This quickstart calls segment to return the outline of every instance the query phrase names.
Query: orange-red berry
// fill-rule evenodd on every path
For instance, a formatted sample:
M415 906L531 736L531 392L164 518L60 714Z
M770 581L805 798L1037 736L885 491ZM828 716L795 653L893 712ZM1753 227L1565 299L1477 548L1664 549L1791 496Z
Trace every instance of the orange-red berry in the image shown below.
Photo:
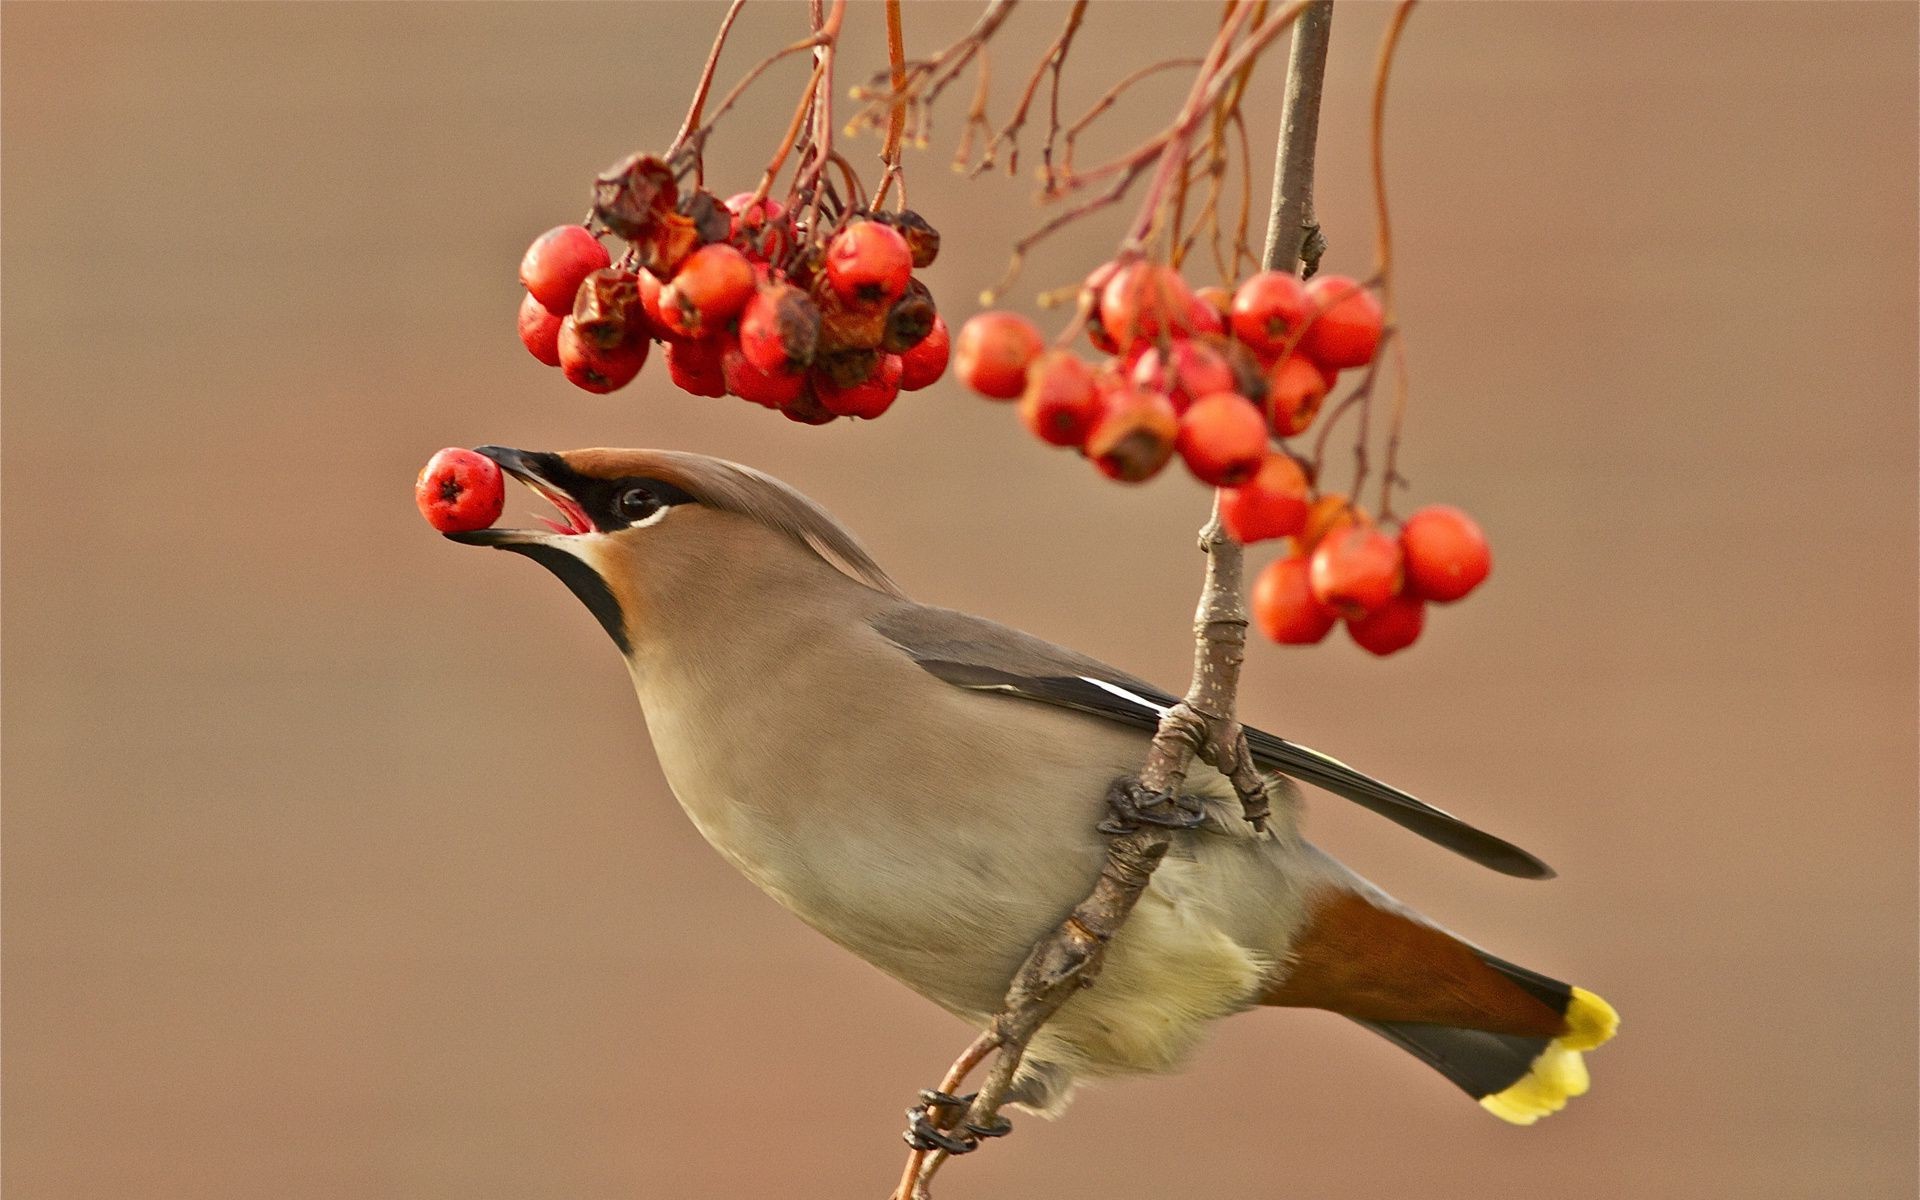
M1103 407L1093 368L1067 351L1055 349L1036 359L1027 372L1027 385L1019 404L1019 416L1029 430L1042 440L1057 446L1081 447Z
M905 238L895 229L878 221L860 220L849 225L833 238L827 249L825 269L828 282L841 297L852 303L890 305L905 293L912 271L912 253Z
M954 370L960 380L974 391L991 398L1009 400L1016 398L1024 391L1028 366L1044 349L1041 335L1032 323L1017 314L1003 311L991 311L974 315L964 324L954 347Z
M753 266L739 250L727 243L711 243L692 252L659 295L658 309L667 329L683 337L702 337L720 332L754 297L756 280Z
M671 341L666 345L665 358L669 375L675 385L692 395L718 398L728 394L721 360L727 344L722 338Z
M519 278L528 291L551 313L563 317L571 312L577 288L589 273L610 265L610 257L604 246L583 226L565 225L546 231L529 246L520 265Z
M1137 260L1119 268L1101 290L1099 313L1102 328L1123 351L1166 335L1189 335L1192 295L1179 274L1170 267Z
M636 377L647 359L650 342L643 338L609 348L597 346L580 334L572 317L568 316L562 322L557 338L560 367L568 380L584 390L602 395L623 387Z
M1141 482L1160 472L1174 452L1180 419L1165 395L1122 387L1103 396L1102 410L1087 438L1083 450L1105 476L1124 482Z
M1196 398L1220 392L1237 390L1234 372L1221 352L1206 343L1177 337L1164 352L1157 344L1140 349L1129 377L1136 388L1165 393L1179 412L1184 412Z
M1273 365L1267 374L1267 404L1274 433L1282 437L1294 436L1306 430L1316 417L1327 395L1327 381L1317 366L1300 354L1290 354Z
M1459 509L1443 505L1424 507L1405 520L1399 536L1405 562L1407 591L1425 599L1443 603L1461 599L1487 578L1491 569L1491 553L1484 533L1472 518Z
M1383 331L1381 306L1372 293L1350 277L1317 276L1306 284L1306 295L1314 307L1314 315L1300 344L1305 354L1316 362L1338 369L1363 366L1372 361Z
M557 367L560 363L557 340L562 317L555 315L546 309L532 293L527 293L518 308L517 321L518 333L523 344L534 357L546 365Z
M1378 608L1360 617L1347 619L1347 631L1354 642L1375 655L1386 656L1410 646L1419 636L1423 628L1425 603L1417 597L1397 594Z
M811 380L814 396L825 410L834 415L870 419L880 416L891 406L901 390L902 372L901 356L882 352L878 357L871 373L866 379L848 386L838 386L823 374L816 372Z
M1329 532L1311 554L1309 581L1316 599L1347 617L1354 617L1377 610L1401 590L1402 562L1399 545L1395 540L1369 524L1355 523Z
M772 283L759 289L741 312L738 332L741 351L758 370L769 372L800 372L813 362L820 339L822 320L819 310L803 290L786 283Z
M423 516L434 528L444 533L472 531L486 528L499 518L504 506L504 483L502 470L494 460L465 448L446 448L434 454L418 475L415 488L416 503Z
M722 350L721 363L723 378L728 393L768 408L780 408L791 403L806 390L808 376L780 370L763 371L747 359L738 345L733 343Z
M1231 392L1217 392L1196 400L1181 417L1175 446L1193 475L1202 482L1217 487L1237 487L1253 479L1268 455L1267 425L1261 413L1246 398Z
M1258 354L1269 358L1285 351L1298 335L1311 309L1306 289L1293 274L1280 271L1262 271L1242 282L1232 299L1231 322L1234 335Z
M950 351L950 336L943 318L936 314L932 328L926 337L901 355L903 370L901 388L905 391L915 391L927 387L940 378L947 368Z
M1221 497L1221 518L1227 532L1244 545L1302 533L1309 513L1309 483L1303 469L1286 454L1274 453L1269 455L1252 480L1242 486L1225 491Z
M1257 576L1250 597L1254 623L1270 639L1280 644L1300 645L1317 643L1325 637L1337 620L1337 614L1316 600L1309 587L1309 561L1299 556L1273 561Z

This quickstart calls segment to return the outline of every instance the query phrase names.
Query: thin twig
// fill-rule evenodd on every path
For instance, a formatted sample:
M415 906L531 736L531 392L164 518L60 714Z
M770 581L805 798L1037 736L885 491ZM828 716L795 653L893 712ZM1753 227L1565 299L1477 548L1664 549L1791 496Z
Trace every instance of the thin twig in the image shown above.
M684 144L700 123L701 116L722 51L732 26L746 0L733 0L722 20L696 86L694 94L682 126L664 157L670 159ZM696 183L703 182L703 163L696 157L695 170Z
M1053 81L1053 109L1057 126L1057 103L1060 70L1086 12L1088 0L1075 0L1062 30L1033 71L1010 118L985 146L979 161L972 169L971 175L977 176L994 165L997 149L1004 143L1009 149L1007 168L1009 175L1017 174L1018 165L1018 133L1025 123L1043 77L1051 69Z
M1392 266L1390 224L1385 179L1384 150L1384 123L1388 81L1393 58L1402 32L1416 0L1404 0L1395 11L1382 41L1375 72L1371 130L1371 157L1376 216L1376 274L1380 280L1383 324L1393 326L1396 318ZM1409 387L1405 366L1404 339L1396 338L1393 343L1395 388L1379 505L1381 521L1392 520L1392 491L1396 484L1403 481L1396 467Z

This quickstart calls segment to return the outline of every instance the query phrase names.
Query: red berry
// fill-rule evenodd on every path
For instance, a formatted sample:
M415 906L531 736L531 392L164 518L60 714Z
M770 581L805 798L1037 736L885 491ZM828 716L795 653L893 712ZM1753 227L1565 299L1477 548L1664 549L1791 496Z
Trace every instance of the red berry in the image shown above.
M725 201L725 206L732 215L730 237L752 260L771 261L784 257L791 244L791 225L786 219L785 206L778 200L766 198L749 208L753 193L739 193Z
M1119 353L1119 344L1106 330L1101 322L1101 299L1106 285L1119 270L1119 262L1110 261L1098 267L1085 278L1079 298L1080 309L1084 315L1087 336L1095 348L1106 354Z
M667 329L684 337L699 337L717 333L748 304L755 294L754 266L734 247L725 243L712 243L691 253L659 295L658 308Z
M660 305L660 298L664 284L651 272L643 268L637 272L641 305L651 331L657 337L663 340L679 340L682 336L667 327Z
M1027 373L1027 385L1019 405L1020 418L1027 428L1042 440L1056 446L1082 447L1103 406L1092 367L1066 351L1056 350L1045 354L1033 363Z
M666 347L665 360L670 378L676 386L692 395L718 398L728 394L721 360L726 343L720 338L669 342Z
M721 357L722 372L727 392L746 400L771 408L779 408L794 401L806 388L807 376L783 371L769 372L762 371L746 358L737 344L724 347Z
M1105 476L1124 482L1141 482L1158 473L1173 454L1180 421L1170 401L1164 395L1123 387L1108 393L1103 399L1102 411L1088 434L1083 450Z
M1326 379L1315 364L1299 354L1290 354L1275 364L1267 373L1268 395L1267 403L1274 432L1283 437L1293 436L1305 431L1316 417L1327 394Z
M1208 344L1178 337L1165 352L1158 346L1147 346L1140 353L1130 374L1134 387L1166 393L1178 412L1184 412L1194 399L1219 392L1237 390L1235 376L1225 357Z
M1186 325L1194 337L1223 336L1227 330L1227 321L1221 310L1209 299L1196 292L1190 299Z
M1267 427L1263 416L1246 398L1230 392L1218 392L1195 401L1181 417L1176 446L1192 474L1202 482L1217 487L1236 487L1253 479L1268 455Z
M610 264L610 257L604 246L584 227L565 224L548 231L534 241L523 256L519 274L522 284L550 313L563 317L570 313L578 287L587 275Z
M1119 268L1102 288L1099 312L1102 328L1123 350L1168 335L1185 335L1191 333L1191 294L1179 274L1169 267L1137 260Z
M1397 541L1368 524L1355 523L1329 532L1311 554L1309 581L1316 599L1347 617L1356 617L1378 609L1399 592L1402 581L1402 556Z
M598 347L581 336L571 315L562 321L557 340L561 368L568 380L584 390L602 395L623 387L636 377L646 361L650 343L643 339L610 348Z
M1221 497L1221 518L1226 529L1236 540L1246 544L1298 534L1304 529L1309 510L1309 483L1303 469L1286 454L1274 453L1269 455L1252 480L1243 486L1226 490Z
M1314 598L1309 585L1309 562L1301 556L1272 561L1257 577L1251 593L1252 616L1259 629L1270 639L1280 644L1301 645L1320 642L1336 623L1337 615Z
M1372 361L1382 334L1383 314L1379 303L1372 293L1350 278L1341 276L1317 276L1305 286L1307 298L1314 304L1316 312L1300 344L1304 353L1318 363L1338 369L1363 366Z
M1368 520L1364 510L1352 505L1347 496L1340 493L1327 493L1315 500L1309 509L1305 524L1300 534L1300 549L1303 554L1310 554L1332 531L1357 523L1364 523Z
M1261 356L1270 358L1286 350L1298 335L1312 308L1306 289L1290 272L1264 271L1250 277L1239 286L1232 299L1231 320L1234 335Z
M1490 549L1481 528L1465 512L1449 506L1437 505L1422 508L1406 520L1399 536L1405 562L1407 591L1418 597L1444 603L1461 599L1486 579L1491 569Z
M551 313L529 292L519 306L517 321L519 337L527 349L536 359L549 366L558 366L560 361L557 346L557 339L562 318Z
M821 313L804 291L786 283L774 283L760 289L742 311L739 326L740 350L756 368L766 372L782 371L791 373L803 371L814 359L821 333Z
M495 461L471 450L460 448L445 448L433 455L417 477L415 492L417 506L427 521L442 533L472 531L489 527L499 518L504 506L504 475Z
M878 221L862 220L849 225L833 238L827 249L825 271L829 283L842 298L854 303L890 305L905 293L912 271L912 252L905 239L898 231Z
M1386 656L1405 648L1417 639L1423 628L1425 603L1417 597L1398 594L1377 609L1361 617L1347 619L1348 632L1354 642L1375 655Z
M902 390L916 391L931 385L946 371L950 352L950 335L943 318L936 315L933 326L925 338L901 355L903 367Z
M834 415L868 419L878 418L892 405L901 390L902 368L901 355L882 353L878 358L871 374L866 380L847 387L838 386L822 374L816 373L811 382L815 396L823 408Z
M977 393L994 399L1011 400L1023 394L1028 366L1045 348L1040 333L1034 325L1018 314L1002 311L991 311L974 315L963 326L954 349L955 373L961 381Z

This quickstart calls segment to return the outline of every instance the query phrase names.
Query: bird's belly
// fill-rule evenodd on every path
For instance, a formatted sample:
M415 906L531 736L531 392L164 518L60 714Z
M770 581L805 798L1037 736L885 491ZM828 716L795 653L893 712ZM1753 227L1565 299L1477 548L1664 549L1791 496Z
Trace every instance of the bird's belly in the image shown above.
M711 845L753 881L812 927L953 1013L982 1025L999 1009L1009 982L1026 955L1090 889L1106 857L1097 829L1108 784L1139 767L1146 736L1075 713L961 693L965 718L905 738L915 752L866 736L864 725L843 722L813 738L789 738L777 749L723 731L754 728L753 713L693 717L649 707L648 716L661 764L680 802ZM1035 1054L1076 1074L1167 1069L1198 1040L1206 1023L1248 1004L1275 957L1260 934L1264 886L1244 886L1275 875L1263 851L1213 835L1181 839L1113 945L1098 985L1070 1000L1035 1046ZM1202 854L1233 857L1224 873L1194 859Z

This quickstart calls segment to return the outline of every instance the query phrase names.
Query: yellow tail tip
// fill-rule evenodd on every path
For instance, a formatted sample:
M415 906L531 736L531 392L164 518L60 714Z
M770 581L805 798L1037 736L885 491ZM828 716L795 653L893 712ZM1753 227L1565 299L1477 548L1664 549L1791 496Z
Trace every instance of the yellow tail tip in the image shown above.
M1591 992L1575 987L1566 1014L1567 1032L1552 1041L1533 1062L1528 1074L1504 1090L1480 1099L1481 1106L1500 1119L1519 1125L1528 1125L1563 1108L1569 1099L1586 1093L1591 1081L1581 1052L1597 1047L1615 1036L1620 1021L1617 1012L1605 1001Z
M1570 1050L1579 1051L1594 1049L1611 1039L1618 1031L1619 1017L1615 1009L1602 998L1582 988L1574 986L1570 1003L1565 1016L1569 1030L1558 1039L1559 1044Z

